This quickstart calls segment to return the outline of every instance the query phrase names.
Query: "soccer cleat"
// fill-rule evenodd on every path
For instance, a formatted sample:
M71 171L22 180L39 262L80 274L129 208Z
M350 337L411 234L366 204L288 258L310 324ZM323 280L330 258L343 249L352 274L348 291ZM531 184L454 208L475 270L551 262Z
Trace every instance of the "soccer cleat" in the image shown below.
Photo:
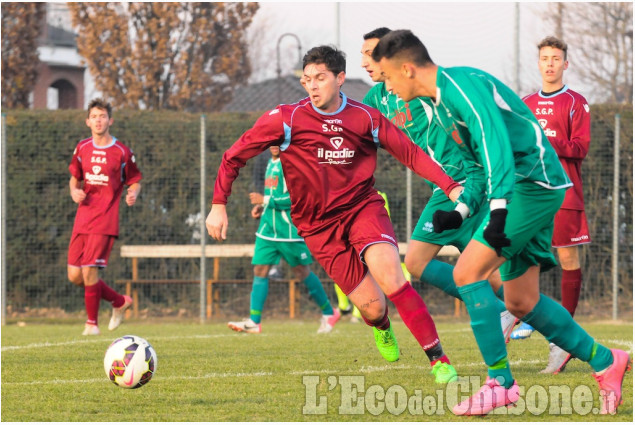
M100 331L97 325L94 325L86 323L85 328L82 334L84 336L96 335L100 335Z
M457 373L454 367L450 364L438 361L433 365L431 373L435 376L435 382L439 384L444 384L455 381L458 379Z
M547 367L539 372L541 373L558 374L564 370L568 362L572 359L571 355L556 345L550 342L549 347L550 350Z
M516 403L519 399L519 386L515 380L513 385L508 389L499 384L495 378L488 378L483 386L470 398L454 406L452 410L455 415L485 415L498 407L505 406Z
M242 321L234 322L228 322L228 327L233 330L237 332L254 333L261 333L261 324L257 324L250 319L243 319Z
M534 330L534 328L533 327L526 323L522 322L518 328L511 333L511 339L517 340L520 339L525 339L530 337Z
M321 323L319 328L317 332L319 334L327 333L331 332L336 323L340 319L341 315L338 309L335 309L333 315L323 315L321 319Z
M376 345L381 355L389 362L393 362L399 360L399 349L397 341L392 328L392 323L387 330L380 330L373 326L373 331L375 339Z
M508 311L506 310L500 314L501 320L501 326L504 338L505 338L505 343L509 342L511 334L514 328L520 321Z
M113 311L111 319L109 323L108 329L112 331L119 327L123 321L125 310L133 303L132 298L126 295L123 295L124 299L124 304L117 308L113 308Z
M627 370L630 370L631 364L629 354L622 350L616 349L611 349L614 360L612 365L601 374L592 374L599 386L600 392L601 409L600 414L616 414L617 408L623 401L621 396L623 379Z

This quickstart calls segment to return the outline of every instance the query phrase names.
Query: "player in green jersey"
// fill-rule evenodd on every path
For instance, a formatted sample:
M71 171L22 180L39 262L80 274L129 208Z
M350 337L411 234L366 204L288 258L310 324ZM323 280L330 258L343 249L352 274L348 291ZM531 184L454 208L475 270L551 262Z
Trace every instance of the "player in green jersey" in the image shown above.
M372 87L363 100L364 103L379 110L430 156L456 181L464 184L466 179L464 163L460 159L456 142L443 131L433 120L433 103L429 97L420 97L407 102L387 90L379 64L372 59L372 53L380 38L391 31L383 26L365 34L361 51L362 57L362 65L376 85ZM487 214L487 207L484 200L478 205L479 211L467 218L461 227L441 233L433 232L433 213L437 210L449 210L454 208L454 203L447 198L439 188L427 181L433 193L421 215L410 239L405 259L405 264L410 274L417 279L430 284L457 298L462 299L452 278L453 266L435 259L444 244L454 246L461 252L465 249L473 234ZM517 320L505 307L503 302L499 300L498 305L500 312L502 331L507 342ZM502 288L500 274L496 270L488 280L495 292ZM502 300L502 289L499 296Z
M505 290L505 302L508 310L541 333L549 340L581 360L590 363L600 390L601 414L614 414L621 401L622 380L630 364L629 354L619 349L609 349L598 343L578 325L564 307L539 292L539 273L556 265L551 249L554 217L564 198L564 192L571 184L556 154L531 111L514 92L494 77L483 71L468 67L444 68L433 63L423 43L409 30L400 30L384 35L373 51L373 59L379 62L388 88L406 101L422 96L434 98L434 114L437 121L457 142L461 156L468 166L468 178L454 210L435 212L435 226L438 231L458 227L484 193L491 209L459 258L453 276L469 313L475 338L488 369L488 380L472 397L456 405L452 411L458 415L483 415L498 407L515 403L519 398L519 387L512 377L503 336L490 330L499 322L495 295L486 279L499 267Z
M290 218L291 201L287 189L279 156L281 149L277 146L271 146L270 150L272 157L268 162L265 174L265 195L253 192L249 195L251 202L254 206L251 213L253 218L260 218L260 224L256 234L255 252L253 257L254 273L250 304L250 318L237 322L229 322L228 326L233 330L240 332L261 333L261 317L264 304L268 294L269 281L268 274L272 265L278 264L281 257L290 265L297 279L306 285L311 296L323 313L318 333L329 333L341 315L337 309L333 309L320 280L308 267L314 261L303 239L298 233Z

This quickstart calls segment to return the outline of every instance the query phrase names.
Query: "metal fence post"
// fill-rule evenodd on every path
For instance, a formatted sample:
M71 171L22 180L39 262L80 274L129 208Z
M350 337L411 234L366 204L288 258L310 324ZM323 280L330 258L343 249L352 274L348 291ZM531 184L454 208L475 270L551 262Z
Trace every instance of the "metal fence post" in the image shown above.
M1 246L2 258L1 262L2 298L1 304L2 311L1 322L3 326L6 324L6 312L7 284L6 259L7 255L6 246L6 227L7 213L6 215L7 193L6 189L7 181L7 155L6 124L6 114L2 112L1 147L2 152L1 191Z
M206 228L205 224L206 212L205 189L206 177L206 151L205 142L206 136L205 115L201 115L200 120L200 207L201 218L200 222L201 248L200 273L200 322L205 323L206 305L206 238Z
M620 115L616 113L615 118L614 145L613 168L614 172L613 179L613 212L612 247L612 316L613 320L617 320L618 316L618 273L619 241L619 207L620 203L619 178L620 174L619 170L620 160Z

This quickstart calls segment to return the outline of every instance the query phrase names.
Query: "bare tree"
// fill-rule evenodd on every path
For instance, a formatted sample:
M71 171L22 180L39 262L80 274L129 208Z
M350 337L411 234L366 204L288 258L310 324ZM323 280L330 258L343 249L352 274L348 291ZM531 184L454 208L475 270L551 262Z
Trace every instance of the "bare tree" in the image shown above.
M231 99L233 88L247 80L251 71L245 33L259 7L257 3L210 2L94 3L68 3L74 25L78 31L78 49L95 80L96 87L117 106L144 109L179 109L191 111L217 111Z
M2 106L9 108L29 108L29 96L33 89L37 78L37 67L39 63L38 46L38 39L41 35L42 25L46 10L46 3L11 3L3 2L1 6L2 22L1 58L2 68L1 80L2 94Z
M555 28L562 27L562 36L569 45L569 60L575 63L576 73L582 81L592 87L596 98L607 103L633 103L633 40L632 36L633 20L633 3L596 3L550 3L550 16Z

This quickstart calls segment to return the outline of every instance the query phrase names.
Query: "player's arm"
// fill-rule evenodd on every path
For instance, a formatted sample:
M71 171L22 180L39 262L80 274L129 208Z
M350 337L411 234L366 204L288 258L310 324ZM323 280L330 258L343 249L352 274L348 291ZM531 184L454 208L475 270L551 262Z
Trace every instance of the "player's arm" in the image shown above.
M125 178L124 183L128 186L126 196L126 202L129 207L135 204L141 190L141 186L140 182L142 179L142 175L137 166L135 156L131 149L129 150L127 159L124 165L124 174Z
M69 183L70 195L73 201L78 204L82 202L86 197L86 193L84 192L82 187L83 181L81 181L74 176L71 175Z
M588 110L589 106L584 98L576 98L576 102L573 107L573 113L571 118L570 129L571 129L569 139L564 134L559 137L547 137L559 157L573 159L584 159L588 153L590 145L590 114Z
M373 131L373 136L376 138L376 142L404 165L420 176L438 186L452 201L456 201L462 189L460 185L444 172L439 165L432 160L420 147L410 141L410 140L403 132L384 117L380 115L378 121L378 125Z
M284 130L281 110L277 108L265 114L259 118L251 129L247 131L224 153L218 170L214 188L214 192L211 209L206 220L206 226L210 236L219 241L225 240L226 236L228 223L226 209L226 205L231 192L233 182L237 177L241 168L245 166L246 162L271 146L281 144L284 139Z
M128 206L131 206L135 204L139 194L141 190L141 185L138 181L129 186L127 190L126 198L126 202Z

